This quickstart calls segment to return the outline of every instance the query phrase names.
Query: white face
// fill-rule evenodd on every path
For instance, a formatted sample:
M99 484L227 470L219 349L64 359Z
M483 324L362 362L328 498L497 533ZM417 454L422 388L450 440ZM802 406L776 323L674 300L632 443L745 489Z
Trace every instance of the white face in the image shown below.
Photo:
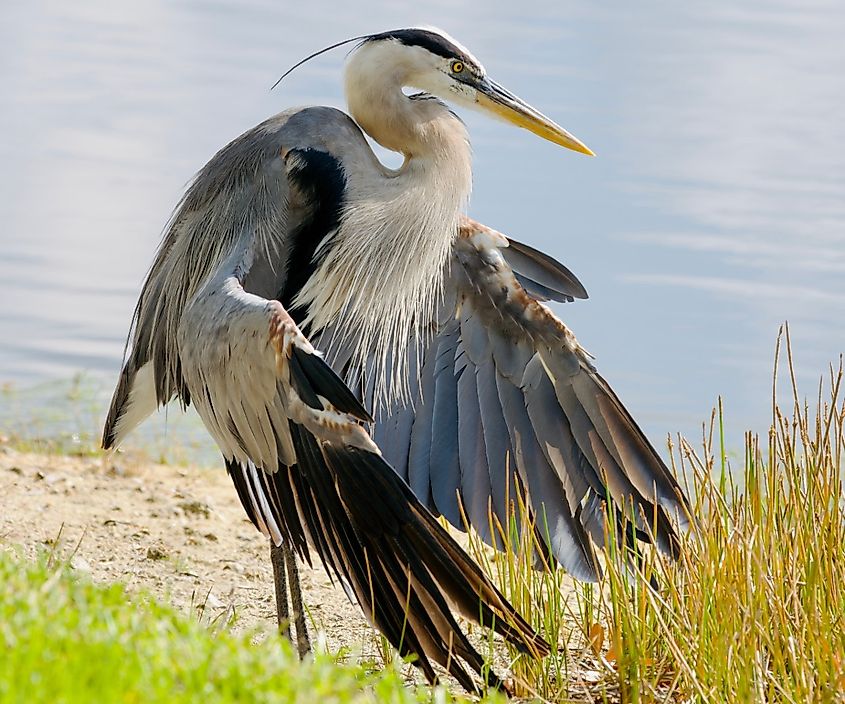
M475 66L469 65L465 62L457 59L449 59L435 55L418 47L410 47L417 54L421 54L418 61L421 68L410 77L413 82L411 86L426 91L443 99L470 107L475 107L477 89L469 83L484 77L483 69L479 63Z
M485 77L484 68L464 49L459 52L469 57L470 61L443 57L419 46L408 46L397 40L387 40L363 45L358 51L358 60L365 64L365 71L371 75L388 74L397 82L406 87L421 90L453 103L469 107L475 107L477 90L470 84Z

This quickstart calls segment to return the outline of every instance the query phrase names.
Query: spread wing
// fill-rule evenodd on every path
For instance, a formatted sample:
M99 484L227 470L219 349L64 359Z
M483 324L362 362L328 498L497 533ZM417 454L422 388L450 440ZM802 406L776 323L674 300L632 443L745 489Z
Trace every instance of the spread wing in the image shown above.
M384 455L426 505L458 527L463 527L462 508L470 524L492 545L502 544L490 512L505 527L519 491L525 491L539 531L552 555L575 576L594 581L599 573L591 544L605 545L604 515L610 515L619 528L625 515L634 520L640 540L653 535L661 549L671 554L676 548L676 531L668 516L684 527L689 513L686 501L675 479L570 331L541 301L586 298L586 292L571 272L551 258L466 218L455 243L443 308L429 340L414 360L411 388L412 402L378 413L374 437Z
M176 215L147 280L137 309L133 346L116 391L104 433L104 446L112 446L157 405L175 397L194 405L223 454L240 499L254 524L278 544L285 540L307 561L310 544L330 574L339 580L367 617L403 655L413 655L430 681L436 677L431 662L439 663L469 689L475 689L465 665L481 675L484 663L455 620L451 609L494 630L518 647L539 656L550 648L527 624L390 467L365 429L370 415L302 334L285 303L293 298L292 282L301 282L322 238L332 235L343 187L343 172L331 149L332 134L338 143L367 145L354 123L337 111L309 109L265 123L220 152L195 180ZM319 144L302 149L308 119L318 126Z

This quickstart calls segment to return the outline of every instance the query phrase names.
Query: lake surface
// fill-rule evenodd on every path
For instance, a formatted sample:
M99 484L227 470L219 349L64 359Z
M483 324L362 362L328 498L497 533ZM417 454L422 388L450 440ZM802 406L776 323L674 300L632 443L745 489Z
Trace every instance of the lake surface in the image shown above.
M485 64L491 76L554 118L593 148L599 157L590 160L478 115L465 113L476 153L472 216L555 255L576 272L592 298L558 309L652 439L659 444L670 431L696 436L720 393L725 399L731 446L739 448L743 430L765 431L770 414L771 368L778 325L789 320L799 380L811 398L820 377L845 349L845 4L838 0L711 1L690 3L497 2L322 2L153 0L137 3L4 0L0 8L0 338L0 431L62 404L67 381L83 370L95 396L78 427L99 424L119 368L132 308L167 218L190 177L219 147L258 121L291 105L314 103L342 106L342 48L302 67L271 93L268 88L284 70L309 52L348 36L423 23L441 26L465 43Z

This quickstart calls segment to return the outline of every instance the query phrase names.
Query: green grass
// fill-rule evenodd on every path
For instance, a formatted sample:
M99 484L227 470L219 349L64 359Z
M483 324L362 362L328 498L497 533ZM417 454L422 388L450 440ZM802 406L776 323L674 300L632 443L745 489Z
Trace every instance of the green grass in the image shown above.
M784 411L772 395L772 427L764 439L747 434L743 466L732 470L727 464L721 403L698 450L682 439L670 447L675 473L686 478L699 526L684 538L683 557L675 564L645 550L643 571L632 575L614 548L604 561L605 575L602 584L581 586L574 603L564 600L560 574L537 571L519 552L495 559L476 542L472 550L497 573L507 595L549 639L567 645L542 663L518 659L515 671L530 687L552 702L579 696L570 675L580 667L599 675L589 695L605 701L642 702L829 702L845 700L845 499L842 474L845 455L845 404L842 365L820 386L811 404L801 399L796 385L789 351L784 373L792 393ZM652 575L661 587L656 591L647 584Z
M351 663L322 652L301 664L287 643L275 637L254 635L234 636L224 627L206 625L146 596L129 596L121 585L99 586L46 558L33 563L0 551L0 701L7 703L110 703L200 702L204 704L238 702L317 702L333 704L462 702L441 688L408 687L399 666L382 670Z

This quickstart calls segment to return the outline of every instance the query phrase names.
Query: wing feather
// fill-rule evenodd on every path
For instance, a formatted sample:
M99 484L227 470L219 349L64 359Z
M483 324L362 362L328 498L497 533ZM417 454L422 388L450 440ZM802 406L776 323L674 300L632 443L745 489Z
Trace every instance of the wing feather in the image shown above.
M422 357L422 383L411 404L380 413L378 424L389 424L396 413L414 413L408 461L411 486L421 496L433 496L432 507L457 527L462 527L459 499L469 520L487 542L502 547L496 536L489 533L490 512L504 526L514 508L517 486L527 494L528 505L552 555L571 572L582 579L596 579L599 573L593 546L604 547L605 514L614 519L610 529L618 532L625 520L633 521L638 539L649 540L652 532L660 549L674 555L677 549L676 527L686 528L689 508L677 482L613 391L599 374L569 329L541 301L586 298L586 291L571 271L545 254L465 218L456 240L442 308L433 324L435 332Z
M460 477L460 494L468 521L488 544L493 544L494 536L490 519L490 510L492 490L484 440L484 434L478 398L477 381L477 371L466 355L462 355L457 368L458 434Z
M498 394L495 365L491 359L487 359L479 366L477 374L477 390L483 435L483 443L487 459L493 511L498 525L506 529L516 503L518 485L513 452L509 433ZM495 545L502 547L499 542Z
M554 471L549 465L539 445L526 408L523 392L503 376L497 375L497 386L510 433L517 467L528 495L540 535L545 539L551 552L564 567L576 577L589 581L597 581L597 574L592 553L582 527L576 520L565 496L563 486Z
M586 289L572 272L562 264L543 252L511 238L507 238L507 247L502 248L502 255L519 280L529 281L529 286L536 286L549 293L548 298L562 302L570 302L576 299L584 299L589 298Z
M443 515L454 525L459 526L462 522L457 500L461 480L458 439L457 373L454 365L460 339L458 323L454 320L439 338L434 367L434 387L429 475L432 500L438 512Z
M410 439L408 463L408 484L423 504L433 509L430 471L431 465L432 429L433 423L435 384L435 366L437 343L436 339L430 343L421 372L420 391L413 407L415 414ZM387 424L396 412L404 412L405 408L385 410L383 424Z

